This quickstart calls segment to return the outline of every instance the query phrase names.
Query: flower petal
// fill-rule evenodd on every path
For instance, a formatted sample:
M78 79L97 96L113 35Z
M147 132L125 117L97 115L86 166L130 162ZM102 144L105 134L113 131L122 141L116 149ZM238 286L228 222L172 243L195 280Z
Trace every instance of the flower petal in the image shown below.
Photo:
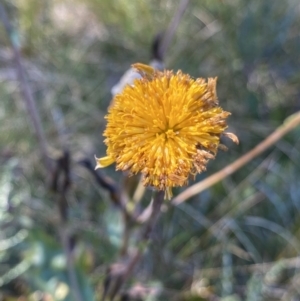
M108 156L103 157L101 158L97 158L95 155L96 163L97 163L95 169L102 168L106 167L114 163L115 161L112 157Z

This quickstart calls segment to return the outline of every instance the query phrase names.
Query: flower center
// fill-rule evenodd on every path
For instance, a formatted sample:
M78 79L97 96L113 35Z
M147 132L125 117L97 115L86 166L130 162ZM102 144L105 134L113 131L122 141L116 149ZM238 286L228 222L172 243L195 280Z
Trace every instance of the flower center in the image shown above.
M168 129L165 133L167 139L173 138L174 139L176 135L176 133L172 130L174 129Z

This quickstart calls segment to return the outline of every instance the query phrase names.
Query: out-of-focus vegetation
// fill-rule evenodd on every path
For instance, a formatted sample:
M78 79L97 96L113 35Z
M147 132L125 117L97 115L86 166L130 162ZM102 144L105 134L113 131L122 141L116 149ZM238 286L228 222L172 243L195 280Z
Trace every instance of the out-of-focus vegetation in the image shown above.
M52 175L44 167L37 142L20 92L10 43L4 27L0 26L0 240L0 300L75 300L72 294L72 273L77 279L77 285L83 300L101 300L103 284L107 278L107 268L119 260L124 225L120 210L112 204L109 194L97 184L91 173L82 165L82 159L106 154L102 134L105 124L104 116L111 99L110 89L133 62L149 62L151 45L155 35L165 30L176 11L179 1L161 0L126 1L122 0L12 0L3 2L10 20L17 31L26 75L35 99L53 160L57 160L67 148L71 159L70 175L71 183L65 195L68 206L66 220L61 220L58 209L61 196L50 188ZM300 280L300 129L297 128L268 150L233 175L176 208L166 202L153 234L152 242L132 275L122 288L123 300L248 300L300 300L299 284ZM300 0L266 0L260 1L238 0L190 1L165 58L165 65L172 70L181 69L195 77L218 77L218 94L222 108L233 113L229 119L230 131L236 133L241 141L239 146L230 145L229 152L219 152L217 159L209 164L208 171L197 177L198 181L222 168L249 150L266 137L290 115L300 109ZM129 182L111 167L102 171L124 186L133 185L135 178ZM70 239L73 271L68 270L67 252L63 246L64 236L64 232ZM131 299L129 290L138 286L146 292L142 299ZM128 251L138 246L133 228ZM152 193L148 190L140 207L146 207Z

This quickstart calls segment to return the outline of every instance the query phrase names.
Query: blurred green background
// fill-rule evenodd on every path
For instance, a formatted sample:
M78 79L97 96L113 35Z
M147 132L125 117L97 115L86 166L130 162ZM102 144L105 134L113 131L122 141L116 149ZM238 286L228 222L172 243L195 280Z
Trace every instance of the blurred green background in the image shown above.
M14 30L14 38L20 46L24 69L39 112L52 159L58 158L64 149L68 149L71 157L70 185L66 198L68 205L67 229L72 237L73 268L83 300L101 300L103 284L107 278L106 268L118 260L124 224L119 210L112 204L108 192L98 185L89 171L77 162L86 157L92 161L95 154L102 157L105 153L102 134L105 124L104 117L111 99L110 90L133 62L149 63L152 44L155 35L166 30L181 1L161 0L126 1L122 0L1 0ZM153 234L153 240L134 273L124 285L121 292L126 292L138 284L148 290L143 298L117 296L115 300L220 300L225 301L300 300L300 131L298 127L272 147L231 176L176 208L166 202ZM209 163L208 171L196 177L198 181L217 171L247 152L266 137L290 115L300 110L300 0L191 0L181 20L164 60L166 68L175 70L180 69L194 77L218 77L218 94L221 106L232 114L228 120L229 130L240 138L239 147L225 140L229 148L229 152L220 152L214 161ZM61 225L57 208L58 196L48 188L52 173L46 170L41 160L40 151L20 89L9 38L1 24L0 32L0 300L73 300L65 253L60 240ZM102 172L128 188L130 183L111 167ZM146 207L152 192L148 190L140 206ZM129 248L134 248L137 243L133 229ZM174 190L175 195L185 188Z

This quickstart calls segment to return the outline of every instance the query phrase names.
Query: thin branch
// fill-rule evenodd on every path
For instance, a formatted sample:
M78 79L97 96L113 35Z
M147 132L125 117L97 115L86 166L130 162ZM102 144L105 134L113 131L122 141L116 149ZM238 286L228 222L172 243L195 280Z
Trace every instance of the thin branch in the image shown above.
M160 212L161 206L163 202L165 193L164 191L157 191L155 196L153 200L152 211L149 219L146 225L143 233L141 239L141 241L148 241L150 238L150 236L156 223Z
M67 261L66 261L68 276L70 282L71 292L73 296L76 301L84 301L81 294L76 273L73 254L72 249L70 236L68 232L68 228L63 224L65 223L61 223L59 231L61 233L59 233L61 241L66 258Z
M139 247L136 253L128 264L127 269L124 275L124 281L130 276L137 263L138 263L141 257L144 252L146 247L151 239L151 235L156 224L164 198L165 191L157 191L153 201L151 215L147 223L142 231L141 236L139 243L141 247Z
M174 205L178 205L195 195L198 194L208 188L225 178L232 174L252 160L278 141L285 135L292 130L297 127L300 123L300 111L288 117L282 125L280 126L271 134L254 148L250 151L241 157L218 172L208 177L204 180L191 186L185 190L173 199L172 204Z
M264 263L259 263L242 265L238 265L234 266L234 270L240 272L250 272L248 273L258 272L265 273L275 266L280 264L282 269L282 270L287 269L299 269L300 267L300 257L293 257L291 258L286 258L280 259L276 261ZM212 278L216 277L217 279L220 275L220 274L222 267L215 267L217 268L213 268L201 269L200 274L202 276Z
M64 151L63 155L57 159L57 164L56 168L53 173L54 177L53 177L51 186L52 190L56 193L57 197L57 208L59 215L60 221L57 227L66 259L68 277L70 282L71 292L73 296L76 301L83 301L76 273L74 259L74 255L72 251L72 236L69 232L68 221L68 216L67 193L69 189L71 184L70 175L70 155L68 151Z
M0 18L5 28L11 44L13 52L15 62L16 66L17 77L20 84L20 90L23 95L24 101L36 135L39 145L43 161L47 169L50 170L51 168L51 163L47 151L47 142L42 125L41 121L32 92L27 81L22 61L20 50L19 41L17 33L12 26L10 22L5 9L3 5L0 2Z
M174 36L182 17L189 3L189 0L181 0L181 1L175 15L173 17L169 25L169 26L164 35L161 43L159 46L159 55L162 59L164 57L169 46Z
M164 198L164 191L157 191L152 204L152 209L151 214L145 225L141 230L141 235L139 240L137 249L135 253L126 263L124 262L112 264L108 270L106 276L104 283L104 289L102 297L103 301L107 297L111 298L109 300L113 301L117 295L120 291L123 285L131 276L135 268L139 262L146 249L151 238L151 234L157 221Z
M125 217L128 221L134 222L134 217L128 211L126 207L126 202L125 197L123 193L117 184L114 180L107 176L102 174L99 170L95 170L94 167L91 162L88 158L81 159L78 163L83 166L93 175L95 179L97 184L109 192L111 201L115 205L121 210Z

